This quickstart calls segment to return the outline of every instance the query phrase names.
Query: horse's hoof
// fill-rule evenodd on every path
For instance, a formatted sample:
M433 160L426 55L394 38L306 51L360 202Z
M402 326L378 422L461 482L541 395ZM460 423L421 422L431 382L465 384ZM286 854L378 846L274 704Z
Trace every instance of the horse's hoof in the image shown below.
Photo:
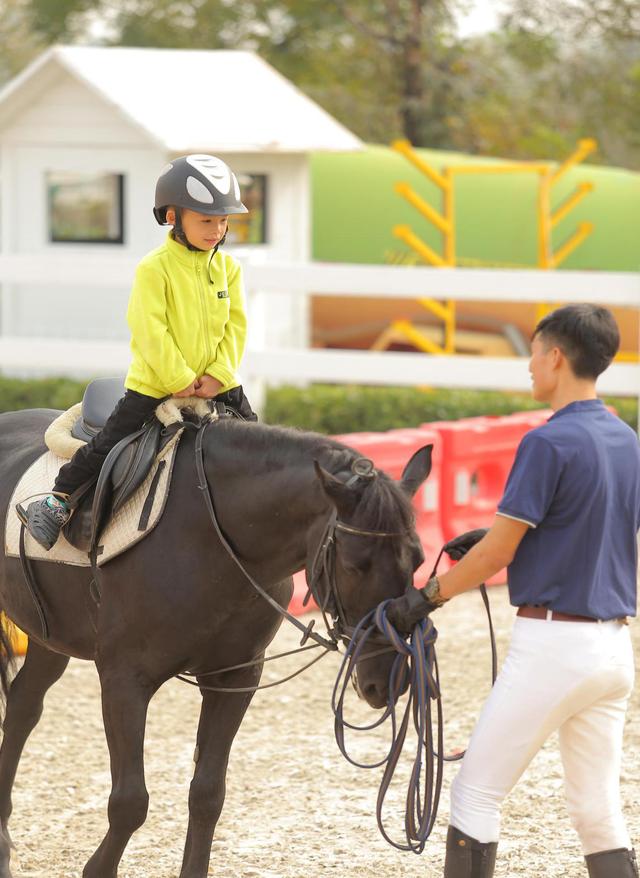
M12 874L10 866L10 853L13 846L8 830L9 829L4 828L0 830L0 878L12 878Z

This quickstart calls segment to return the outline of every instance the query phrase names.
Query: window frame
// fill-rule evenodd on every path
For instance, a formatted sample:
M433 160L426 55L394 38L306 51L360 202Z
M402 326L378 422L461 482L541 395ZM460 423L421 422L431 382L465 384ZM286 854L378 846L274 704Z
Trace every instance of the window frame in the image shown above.
M125 174L121 172L103 171L96 171L78 172L77 177L115 177L117 181L116 193L117 201L117 213L118 237L55 237L53 225L53 213L54 201L50 177L56 174L76 173L63 170L56 171L48 169L45 173L45 180L47 212L46 216L47 228L47 239L49 243L55 245L65 244L124 245L126 240L125 219L125 199L126 195Z

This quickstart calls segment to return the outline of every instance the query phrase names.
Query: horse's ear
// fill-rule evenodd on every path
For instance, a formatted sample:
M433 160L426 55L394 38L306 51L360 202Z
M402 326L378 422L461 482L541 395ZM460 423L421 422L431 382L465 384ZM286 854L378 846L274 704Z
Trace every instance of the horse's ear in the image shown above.
M314 467L319 480L325 493L334 504L339 512L345 513L352 510L357 500L354 490L322 467L317 460L314 459Z
M404 468L400 482L401 486L406 493L413 496L421 485L427 478L430 473L432 465L432 456L433 444L428 444L415 452Z

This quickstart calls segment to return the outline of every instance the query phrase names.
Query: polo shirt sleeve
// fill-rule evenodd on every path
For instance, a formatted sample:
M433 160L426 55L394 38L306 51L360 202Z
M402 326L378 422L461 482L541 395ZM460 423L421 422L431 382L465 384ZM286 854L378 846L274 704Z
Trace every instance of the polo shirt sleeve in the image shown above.
M562 464L558 450L550 441L533 430L524 436L519 445L513 465L508 478L503 497L498 505L498 514L522 521L532 527L539 525L546 516L557 489L562 470Z

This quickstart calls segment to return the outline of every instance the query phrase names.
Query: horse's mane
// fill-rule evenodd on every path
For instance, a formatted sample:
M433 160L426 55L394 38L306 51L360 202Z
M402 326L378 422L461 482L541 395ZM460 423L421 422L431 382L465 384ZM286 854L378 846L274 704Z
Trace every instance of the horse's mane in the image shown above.
M258 458L268 469L275 470L286 468L296 461L304 460L311 464L314 458L330 473L345 480L352 474L351 466L354 460L363 456L360 452L325 435L290 427L234 421L221 421L216 427L241 432L243 450ZM379 469L377 478L369 480L360 479L361 495L358 506L359 520L362 526L375 530L407 530L413 526L414 514L410 498L402 489L399 484Z

